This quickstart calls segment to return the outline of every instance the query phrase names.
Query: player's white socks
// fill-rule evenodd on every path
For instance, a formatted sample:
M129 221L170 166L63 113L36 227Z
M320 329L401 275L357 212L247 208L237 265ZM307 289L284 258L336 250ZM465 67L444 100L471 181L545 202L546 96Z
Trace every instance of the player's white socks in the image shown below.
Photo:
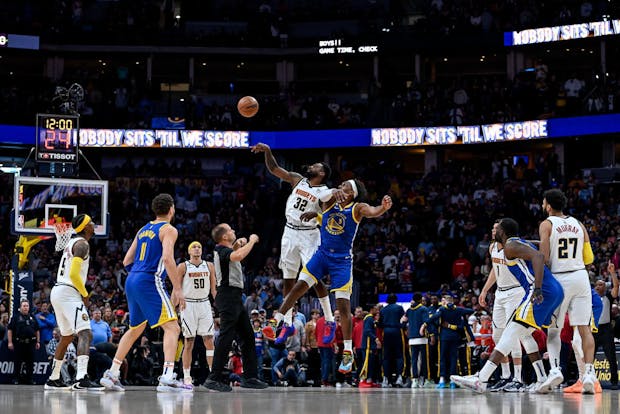
M172 361L165 361L164 364L164 368L162 376L163 377L168 380L170 380L173 378L174 368L174 362Z
M189 369L185 369L184 367L183 371L184 375L184 379L191 378L191 368Z
M594 367L592 363L586 363L585 366L585 374L591 375L595 375L595 372Z
M479 378L481 382L487 383L489 379L493 374L497 368L496 364L489 360L485 363L479 374Z
M88 363L89 357L88 355L81 355L77 356L77 367L76 380L80 380L81 379L87 374Z
M537 377L537 382L544 382L547 378L547 377L544 366L542 360L537 360L532 363L535 372Z
M113 376L118 377L119 377L120 373L120 368L122 364L122 361L117 359L118 358L114 358L113 361L112 365L110 368L110 372Z
M551 369L559 369L559 364L561 349L560 329L554 328L549 328L548 330L547 347Z
M329 298L329 296L326 296L319 299L324 315L325 319L327 322L334 322L334 317L332 312L331 305Z
M284 318L284 324L285 322L288 326L292 326L293 325L292 316L293 309L291 308L285 313Z
M516 381L523 382L522 377L522 365L520 364L513 364L514 368L514 374L513 379Z
M57 380L60 378L62 366L64 360L58 360L54 359L53 362L52 368L52 372L49 378L51 380Z
M504 379L509 379L511 375L510 366L510 365L511 364L502 362L501 365L502 372L501 374L501 378Z

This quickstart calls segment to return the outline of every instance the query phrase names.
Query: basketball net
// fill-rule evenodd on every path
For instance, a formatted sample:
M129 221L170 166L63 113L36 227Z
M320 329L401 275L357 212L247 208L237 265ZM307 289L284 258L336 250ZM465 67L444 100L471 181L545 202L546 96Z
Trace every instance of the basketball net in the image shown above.
M55 249L58 252L63 250L68 244L71 237L73 233L73 229L71 223L59 222L54 224L54 232L56 236L56 240Z

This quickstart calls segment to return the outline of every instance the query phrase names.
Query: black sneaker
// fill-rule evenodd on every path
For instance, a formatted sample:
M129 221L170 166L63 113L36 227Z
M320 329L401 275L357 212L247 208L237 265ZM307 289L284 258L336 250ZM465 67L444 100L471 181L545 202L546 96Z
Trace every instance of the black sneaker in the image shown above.
M203 385L205 387L210 390L214 391L223 392L231 392L233 388L229 386L229 385L222 382L213 380L211 379L207 379Z
M93 382L89 379L88 375L86 375L81 379L76 381L71 387L74 391L75 390L102 391L105 390L105 387L99 384Z
M264 389L268 388L268 384L256 378L251 378L247 379L243 378L240 385L242 388L259 389Z
M49 379L44 386L45 391L46 390L67 390L71 389L71 386L67 384L60 378L59 379L53 380Z
M487 389L491 392L498 392L503 390L511 381L511 379L506 379L502 378L490 387Z

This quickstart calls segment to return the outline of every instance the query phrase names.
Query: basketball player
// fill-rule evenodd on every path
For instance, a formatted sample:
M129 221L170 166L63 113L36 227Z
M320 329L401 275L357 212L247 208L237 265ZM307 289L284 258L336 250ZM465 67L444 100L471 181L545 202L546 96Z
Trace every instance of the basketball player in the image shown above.
M287 296L295 284L300 267L306 264L319 245L320 233L316 219L304 222L299 218L304 212L316 213L320 212L320 202L327 202L334 196L339 203L343 200L344 194L336 189L330 189L323 183L331 176L331 168L325 163L316 163L308 167L304 175L286 170L279 166L268 145L260 143L251 148L253 153L263 152L265 157L265 163L270 173L284 181L288 182L293 188L287 200L285 215L286 223L281 242L281 249L279 266L283 273L283 295ZM325 336L322 340L324 344L332 342L335 331L335 326L333 314L330 305L327 288L319 279L314 287L319 299L327 323ZM284 342L283 336L292 334L293 326L289 325L281 330L283 337L276 338L276 345ZM290 319L290 309L286 319Z
M497 286L492 314L493 329L492 333L494 344L498 343L512 315L520 303L525 293L519 282L513 275L507 267L504 253L503 246L496 238L497 222L492 227L492 242L489 248L492 264L491 272L479 296L479 303L486 308L486 297L489 289L497 282ZM510 363L507 355L501 362L501 378L499 382L491 387L491 391L519 392L524 387L522 377L522 351L520 342L515 341L512 348L511 353L513 359L514 375L511 382Z
M130 350L135 341L139 339L148 323L152 328L161 327L164 332L163 344L164 358L163 374L159 378L158 392L192 392L193 386L176 380L173 371L178 339L180 330L175 311L177 304L182 312L185 307L181 278L177 271L174 255L174 246L178 236L177 229L170 224L175 214L174 200L169 194L161 193L153 199L151 207L156 216L155 220L148 223L139 230L123 260L124 267L129 270L125 288L129 310L129 322L130 328L121 338L110 369L106 370L100 382L107 390L124 391L119 380L119 372L122 361ZM173 286L172 301L165 290L163 279L167 274Z
M192 351L193 351L195 337L198 335L202 336L206 350L206 356L208 368L212 367L214 351L214 320L208 296L210 292L214 297L217 295L214 264L202 259L202 244L194 240L187 248L191 259L180 263L177 267L178 274L182 279L183 292L187 306L180 314L181 323L184 339L184 346L182 355L184 379L184 384L193 384L191 376Z
M503 358L511 352L515 342L522 343L534 368L538 380L533 386L532 390L539 393L547 393L551 390L543 385L547 379L545 369L539 354L536 342L532 336L534 330L550 324L553 316L553 312L562 301L563 297L562 287L549 270L544 263L544 255L535 248L534 244L518 237L518 223L510 218L503 218L496 229L496 240L502 244L507 267L527 293L513 315L494 350L479 374L470 376L451 376L451 380L464 387L481 393L486 391L488 381Z
M571 326L576 326L582 341L583 356L585 363L585 372L582 382L582 394L593 394L596 380L593 364L594 356L594 340L590 326L592 315L592 296L588 273L584 266L593 262L594 257L587 231L580 221L563 213L567 203L567 199L560 189L551 189L544 192L542 207L549 217L539 225L540 250L554 275L560 283L564 291L564 299L556 313L556 321L548 330L547 344L551 368L548 379L544 385L552 389L563 382L564 378L559 366L561 346L560 332L564 324L566 311L568 312Z
M76 382L70 387L75 390L104 390L101 386L90 381L87 372L89 356L89 347L92 339L92 335L89 316L87 311L88 295L85 286L89 265L89 241L95 230L95 226L89 215L79 214L72 219L72 226L77 236L72 238L64 249L57 274L57 281L50 294L51 302L56 314L57 322L62 337L56 349L52 366L52 372L44 388L49 390L70 388L60 377L62 366L67 348L73 340L74 335L78 336L77 353L77 365Z
M302 220L311 219L318 216L321 224L321 242L319 248L303 268L296 283L284 300L275 318L279 323L284 317L284 322L291 327L292 319L287 320L285 315L302 296L324 276L328 274L331 276L331 291L335 292L336 306L341 315L341 323L344 341L344 351L339 371L344 374L351 372L353 359L351 314L350 303L352 280L352 248L359 224L364 217L379 217L392 207L392 199L387 195L383 197L381 205L373 207L358 201L366 196L366 189L360 180L352 179L342 183L339 187L346 196L343 202L337 203L335 197L328 201L320 216L316 213L307 212L301 215Z

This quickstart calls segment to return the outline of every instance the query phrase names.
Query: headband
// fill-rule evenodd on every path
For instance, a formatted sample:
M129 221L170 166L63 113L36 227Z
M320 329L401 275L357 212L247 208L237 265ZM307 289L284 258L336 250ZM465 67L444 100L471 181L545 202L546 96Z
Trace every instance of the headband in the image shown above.
M92 220L90 216L85 214L83 219L81 223L74 229L76 233L79 233L83 231L84 229Z
M359 194L358 191L357 184L356 186L355 180L351 179L347 181L350 183L350 184L352 188L354 195L354 199L357 198L358 194Z
M188 254L194 246L197 245L201 248L202 248L202 247L201 243L197 241L193 241L193 243L192 241L188 247Z

